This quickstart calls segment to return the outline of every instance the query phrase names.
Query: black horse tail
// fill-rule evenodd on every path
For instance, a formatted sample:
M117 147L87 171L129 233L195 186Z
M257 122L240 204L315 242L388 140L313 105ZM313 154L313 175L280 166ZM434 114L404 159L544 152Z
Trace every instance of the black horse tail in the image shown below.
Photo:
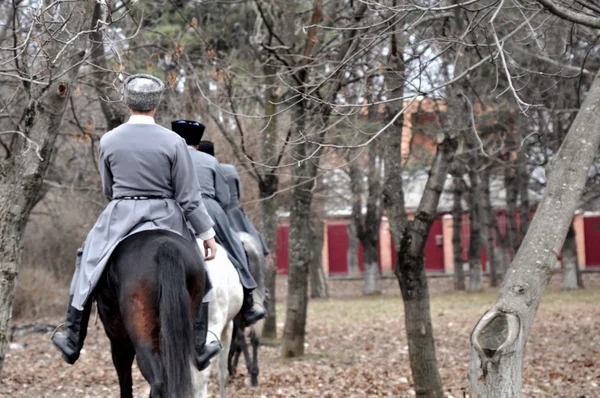
M158 246L155 258L158 265L160 333L160 349L162 362L162 370L165 396L186 398L192 395L191 356L193 341L193 325L191 317L191 307L186 282L186 278L182 256L178 248L169 242L163 242Z

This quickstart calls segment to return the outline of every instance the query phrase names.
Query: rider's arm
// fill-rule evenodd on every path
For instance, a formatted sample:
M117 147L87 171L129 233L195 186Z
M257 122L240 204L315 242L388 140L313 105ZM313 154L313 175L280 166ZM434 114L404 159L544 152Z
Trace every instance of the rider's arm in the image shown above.
M113 192L112 188L113 184L113 176L109 165L107 156L104 150L103 151L102 140L100 143L99 159L98 162L98 167L100 174L102 182L102 189L104 194L112 201Z
M216 200L222 208L226 208L230 203L230 195L229 186L223 170L220 164L216 163L215 174L215 179L214 177L215 185L215 198Z
M199 183L196 175L190 155L184 140L182 139L177 141L175 154L172 163L172 178L174 197L184 211L185 216L190 222L192 226L195 230L199 238L206 240L214 237L214 232L212 228L214 223L208 214L202 201Z

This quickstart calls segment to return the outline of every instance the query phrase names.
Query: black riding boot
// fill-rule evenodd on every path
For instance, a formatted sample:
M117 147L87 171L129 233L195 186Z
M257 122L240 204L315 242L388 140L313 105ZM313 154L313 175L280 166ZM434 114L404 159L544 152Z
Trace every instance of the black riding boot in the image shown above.
M252 291L245 288L243 290L244 294L244 298L243 303L241 310L242 317L244 322L246 326L250 326L262 319L266 317L267 314L265 309L256 305L255 307L252 295Z
M74 364L78 359L87 333L87 329L92 306L92 298L88 299L82 312L71 305L73 296L70 296L66 320L66 334L58 332L52 337L52 341L57 348L61 351L63 360L69 364Z
M194 324L195 336L195 346L196 352L195 363L198 370L202 371L209 366L211 359L218 355L221 347L218 340L213 341L206 345L206 341L208 333L208 317L209 313L208 308L209 303L202 303Z

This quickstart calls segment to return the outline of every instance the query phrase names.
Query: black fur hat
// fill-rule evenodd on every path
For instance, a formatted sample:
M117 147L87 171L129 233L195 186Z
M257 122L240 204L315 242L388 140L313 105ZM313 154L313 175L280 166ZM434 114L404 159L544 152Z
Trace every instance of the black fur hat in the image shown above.
M175 120L177 121L172 121L171 125L173 131L185 139L186 143L191 146L199 145L206 127L201 123L196 121L182 120Z
M214 145L211 141L200 141L198 149L200 151L208 154L214 157L215 156Z

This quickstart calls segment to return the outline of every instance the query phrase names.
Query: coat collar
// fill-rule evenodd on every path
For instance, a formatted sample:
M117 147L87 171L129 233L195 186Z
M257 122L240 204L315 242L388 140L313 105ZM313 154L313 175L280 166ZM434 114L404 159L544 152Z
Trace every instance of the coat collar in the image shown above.
M134 124L155 124L155 121L153 117L145 115L131 115L127 123Z

